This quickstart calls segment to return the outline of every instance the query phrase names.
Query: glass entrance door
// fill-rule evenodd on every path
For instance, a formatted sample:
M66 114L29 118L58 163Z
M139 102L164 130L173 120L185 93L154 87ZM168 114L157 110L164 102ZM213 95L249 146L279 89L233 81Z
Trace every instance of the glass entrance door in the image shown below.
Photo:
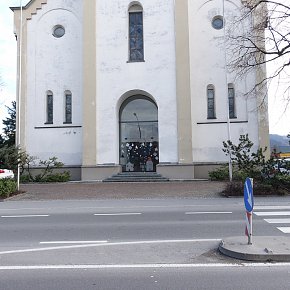
M155 104L148 98L141 96L135 96L126 101L121 108L120 113L120 163L122 166L122 171L129 172L148 172L156 171L156 166L159 162L158 133L157 108Z

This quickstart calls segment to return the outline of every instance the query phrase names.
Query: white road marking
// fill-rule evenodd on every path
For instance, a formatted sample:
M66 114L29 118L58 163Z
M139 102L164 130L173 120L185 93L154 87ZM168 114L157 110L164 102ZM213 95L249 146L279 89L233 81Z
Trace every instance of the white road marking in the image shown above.
M34 248L30 249L16 250L4 251L0 252L0 255L11 254L23 253L32 252L51 251L56 250L64 250L68 249L85 248L93 247L108 246L123 246L128 245L147 244L151 244L174 243L178 243L199 242L214 242L221 241L221 238L217 239L199 239L177 240L159 240L143 241L121 242L110 243L106 243L100 244L102 243L92 244L77 245L65 246L52 247L40 248Z
M1 218L24 218L39 217L48 217L51 215L21 215L7 216L3 215L5 216L1 216Z
M290 232L290 227L277 227L277 229L278 229L284 233L289 234Z
M109 241L105 241L105 240L103 241L45 241L38 243L41 244L93 244L102 243L106 243Z
M232 212L185 212L186 215L203 214L232 214Z
M289 206L285 205L268 206L259 206L255 205L254 209L257 210L271 210L286 209L290 209L290 204Z
M101 213L99 214L94 214L94 216L123 216L136 215L140 215L143 213Z
M255 215L260 216L290 216L290 211L275 211L271 212L254 212Z
M268 223L273 224L286 223L290 223L290 218L286 218L282 219L284 218L278 219L278 218L276 219L263 219Z
M189 204L185 205L158 205L138 206L91 206L93 207L79 206L57 207L58 208L52 207L41 207L21 208L1 208L2 211L11 211L32 210L62 210L79 209L93 209L97 210L110 209L134 209L138 208L142 209L143 208L147 209L154 208L174 208L195 207L199 207L197 208L204 207L208 207L208 205L192 205ZM140 200L144 200L148 201L145 199L137 199Z
M169 268L242 268L244 267L249 268L253 267L260 268L288 267L289 267L290 263L286 263L280 262L282 263L242 263L238 264L232 263L233 264L228 263L224 263L192 264L128 264L102 265L45 265L23 266L0 266L0 270L58 270L62 269L66 270L75 269L121 269L154 268L156 269Z

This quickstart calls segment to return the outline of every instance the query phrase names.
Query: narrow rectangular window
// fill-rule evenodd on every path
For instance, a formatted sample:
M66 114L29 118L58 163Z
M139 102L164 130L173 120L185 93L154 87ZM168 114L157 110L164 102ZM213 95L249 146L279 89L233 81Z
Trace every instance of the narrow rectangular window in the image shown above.
M66 95L65 93L65 122L63 123L72 123L72 95L67 93Z
M215 117L215 106L214 93L214 89L212 88L208 88L207 91L207 97L208 113L208 117L206 118L210 119L214 119Z
M228 94L229 110L229 118L236 118L235 105L235 95L234 88L230 87L228 89Z
M141 12L130 12L129 15L129 51L130 57L129 55L129 60L133 62L136 61L144 61L144 57L143 32L143 13Z
M49 124L53 124L53 96L50 92L48 95L47 93L47 118L46 123Z

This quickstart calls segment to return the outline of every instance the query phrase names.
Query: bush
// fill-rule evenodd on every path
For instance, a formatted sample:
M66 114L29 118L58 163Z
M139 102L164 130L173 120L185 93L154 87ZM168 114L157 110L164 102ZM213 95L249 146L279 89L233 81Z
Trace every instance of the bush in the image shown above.
M275 190L271 184L258 182L254 182L254 186L253 191L254 196L258 196L277 195L286 195L290 192L280 187L276 189ZM222 194L228 197L231 196L243 196L244 194L244 182L240 181L234 181L232 182L227 184L225 189Z
M69 181L70 177L70 173L67 171L66 171L62 173L50 174L46 176L46 177L41 180L41 181L46 182L65 182Z
M267 161L264 155L265 149L259 148L255 153L252 149L254 144L249 140L248 135L241 135L239 139L239 144L235 145L230 141L223 142L223 150L226 155L230 156L233 166L233 182L228 184L225 194L228 195L243 195L243 183L248 176L254 179L254 184L255 194L259 195L276 194L282 195L283 194L290 194L290 175L286 172L281 172L280 168L284 162L273 157L268 160ZM229 178L228 167L224 166L214 171L209 172L210 180L228 180Z
M20 176L20 183L29 183L30 182L30 178L29 175L23 174Z
M6 178L4 179L0 179L0 197L3 198L7 198L13 193L17 190L17 185L16 181L10 178Z
M228 167L223 166L213 171L210 171L209 174L210 179L214 181L221 181L229 179L229 174Z
M10 169L15 171L19 162L20 154L18 148L14 146L4 146L0 148L0 168L5 169Z
M22 159L21 168L22 166L22 172L26 172L28 174L22 174L21 179L22 182L68 182L70 178L70 174L67 170L61 173L56 173L52 172L56 169L59 169L63 167L63 163L58 161L56 157L52 157L47 160L40 160L36 157L25 154ZM36 175L32 173L32 169L38 168L40 173Z

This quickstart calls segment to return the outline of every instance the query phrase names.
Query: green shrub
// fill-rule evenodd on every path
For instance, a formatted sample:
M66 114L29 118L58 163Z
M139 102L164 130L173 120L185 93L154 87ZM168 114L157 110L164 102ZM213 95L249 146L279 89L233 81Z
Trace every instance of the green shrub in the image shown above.
M257 182L254 181L254 185L253 192L254 196L258 196L277 195L285 195L289 193L288 191L280 188L274 189L272 185L270 184L265 183ZM244 182L240 181L235 181L227 183L225 190L223 191L223 195L228 196L243 196L244 194Z
M213 171L210 171L209 174L210 179L214 181L222 181L228 179L229 179L229 172L228 167L223 166Z
M69 181L70 177L70 173L68 171L64 171L66 172L60 173L50 174L45 177L42 181L45 182L65 182Z
M280 168L284 168L287 169L288 163L273 157L268 160L267 161L264 155L266 148L260 148L255 152L252 148L254 144L249 138L248 135L241 135L239 139L239 143L236 145L230 140L223 142L223 152L231 158L233 173L233 182L228 185L226 191L226 195L243 195L243 183L248 176L254 179L254 183L255 193L259 195L276 194L290 194L290 175L285 172L281 172ZM229 180L228 167L223 166L215 171L208 172L211 180Z
M39 160L37 157L26 154L23 157L21 165L23 170L22 171L28 174L22 174L21 179L22 182L66 182L70 180L70 172L66 171L59 173L54 173L54 169L61 169L65 165L61 162L59 162L57 157L52 157L47 160ZM39 174L33 174L33 169L38 168Z
M22 174L20 177L20 182L23 183L29 183L30 182L30 178L29 175L25 174Z
M0 197L3 198L8 198L12 193L16 191L17 187L17 184L15 180L10 178L6 178L4 179L0 179Z

